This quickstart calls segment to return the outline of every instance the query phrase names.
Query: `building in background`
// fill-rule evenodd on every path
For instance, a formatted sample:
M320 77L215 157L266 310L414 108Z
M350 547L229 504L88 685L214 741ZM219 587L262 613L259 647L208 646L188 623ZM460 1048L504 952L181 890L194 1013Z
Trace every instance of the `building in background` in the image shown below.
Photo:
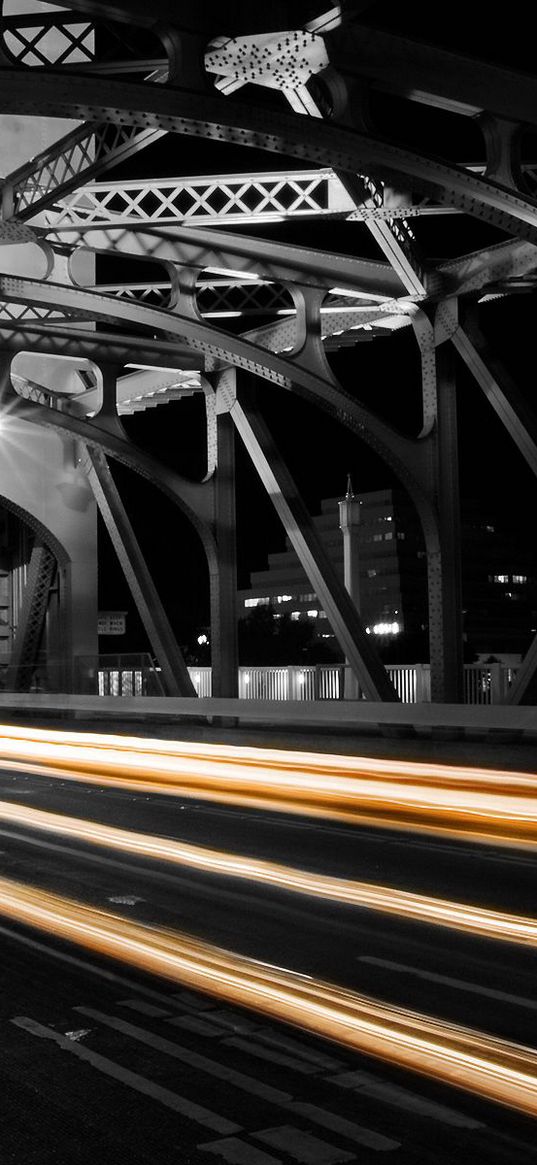
M355 495L360 503L360 521L356 529L360 570L360 606L362 617L370 633L385 644L402 635L411 636L426 630L426 564L422 535L415 512L403 492L388 489ZM284 552L269 554L268 569L251 573L251 589L239 591L239 613L244 619L254 608L271 605L275 619L285 614L293 621L308 620L319 639L335 642L333 631L288 540ZM312 519L323 547L339 575L343 578L343 538L339 523L339 499L332 498L321 501L321 514Z
M416 512L402 490L384 489L355 495L360 503L360 520L355 532L358 543L360 610L366 628L376 639L384 657L419 662L427 661L427 583L425 546ZM537 626L537 563L531 549L486 512L480 502L464 504L462 519L462 565L465 650L468 658L495 656L513 662L524 653ZM314 630L315 638L338 650L335 636L288 539L285 550L268 555L268 569L251 573L251 587L239 591L239 616L243 619L259 608L271 610L274 620L286 615L293 621L307 622ZM335 569L343 580L343 537L339 523L339 500L331 497L321 502L321 513L312 519L318 536Z

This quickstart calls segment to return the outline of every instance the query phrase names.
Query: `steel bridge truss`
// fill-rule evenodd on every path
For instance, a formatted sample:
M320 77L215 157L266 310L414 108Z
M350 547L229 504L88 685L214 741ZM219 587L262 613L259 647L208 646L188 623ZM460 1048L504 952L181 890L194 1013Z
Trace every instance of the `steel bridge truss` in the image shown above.
M368 698L395 698L357 613L325 562L298 490L251 398L251 377L284 387L315 403L374 449L409 491L422 523L428 559L429 619L433 699L459 700L462 692L461 588L454 350L463 359L533 472L537 473L537 425L505 372L492 360L480 333L463 326L458 304L533 290L537 276L537 203L534 199L535 162L521 155L522 126L537 123L537 80L481 63L362 26L351 5L319 11L317 20L287 35L227 36L225 28L209 28L200 15L186 31L170 19L170 5L76 0L46 14L3 17L0 38L0 105L7 111L71 117L83 124L4 179L0 242L36 242L46 257L47 277L0 276L0 345L7 361L21 349L93 360L103 375L81 383L69 398L13 376L9 407L25 419L83 441L95 491L134 591L139 551L105 458L118 459L152 480L181 508L200 534L210 576L214 690L232 696L236 658L233 429L239 434L324 607ZM411 327L422 366L423 427L414 439L402 435L341 387L327 360L325 350L389 335ZM170 179L93 181L116 164L127 161L168 132L227 142L294 157L297 169ZM478 117L484 142L482 159L461 165L385 140L367 120L367 86L461 117ZM203 482L190 482L131 444L120 416L193 394L204 398L208 469ZM252 225L338 218L372 236L380 253L378 263L250 236ZM439 265L420 251L416 219L451 214L473 216L504 233L495 245ZM133 276L83 287L76 279L76 252L89 251L101 262L131 260ZM165 611L151 620L152 585L144 563L141 601L154 641L167 637ZM175 645L165 658L170 692L186 684L184 664ZM523 698L537 666L537 641L530 649L510 701ZM162 265L163 279L142 277L146 260ZM256 103L256 85L275 90L273 101ZM248 103L226 97L248 81Z

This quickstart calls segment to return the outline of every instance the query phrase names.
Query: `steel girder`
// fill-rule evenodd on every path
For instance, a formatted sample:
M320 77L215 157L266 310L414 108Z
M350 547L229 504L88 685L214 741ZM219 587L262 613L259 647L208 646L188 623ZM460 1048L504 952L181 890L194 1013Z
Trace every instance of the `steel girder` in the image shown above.
M343 26L327 32L329 55L333 66L345 73L363 78L370 77L379 88L400 93L415 100L473 115L483 110L488 110L503 118L535 124L537 104L537 81L528 75L478 59L361 24L350 11ZM68 8L102 20L136 24L145 28L180 27L175 0L154 0L149 11L145 0L111 0L69 0ZM220 30L215 27L215 15L221 25L231 23L219 6L198 0L195 9L188 13L187 27L212 34ZM277 27L275 20L286 18L275 9L264 16L264 22ZM248 25L247 4L239 15L239 6L235 5L234 19Z
M28 575L19 622L14 639L12 656L6 678L8 689L15 691L29 691L37 663L39 650L42 640L48 603L57 568L56 558L48 545L37 538L31 553Z
M228 407L233 422L256 470L281 520L287 535L334 631L341 647L367 698L374 700L396 700L397 696L373 644L366 634L365 629L354 603L345 589L321 543L294 481L273 440L267 425L246 393L236 396L228 383L221 391L224 402L222 407Z
M537 121L537 80L530 75L466 55L365 25L356 20L329 34L330 55L333 66L347 76L370 79L375 88L398 94L406 98L472 117L484 111L506 119L535 125Z
M150 642L161 668L166 696L194 696L195 692L188 671L142 553L109 468L105 454L100 450L82 446L84 462L88 479L100 512L117 555L138 611L142 619Z
M534 244L518 240L509 240L441 264L437 269L447 296L457 296L468 295L495 287L507 294L512 290L516 290L522 285L531 289L537 285L537 248Z
M239 336L232 336L197 319L97 294L88 290L82 291L63 285L0 276L0 295L11 301L36 302L87 314L108 323L120 321L143 326L183 340L196 351L204 352L207 371L230 364L256 374L264 379L288 389L292 388L330 412L335 418L351 424L409 486L413 491L427 489L428 475L428 452L426 444L402 436L340 388L325 365L326 376L318 373L323 349L316 353L315 368L310 367L302 349L295 358L286 358L264 350Z
M328 290L335 285L380 299L392 299L404 294L404 286L389 264L360 259L233 233L207 227L179 226L171 230L129 230L111 226L104 228L48 228L42 237L50 243L73 247L85 247L94 251L112 252L155 262L173 263L199 271L209 268L225 269L233 265L235 270L282 282L307 281Z
M86 358L95 362L106 361L121 367L132 362L169 369L188 370L200 370L204 364L203 355L179 348L177 344L162 338L143 337L84 330L77 319L72 325L59 318L47 326L38 320L24 318L23 320L0 318L0 347L14 353L27 350L42 354Z
M51 428L72 438L77 436L90 451L94 449L115 459L149 480L180 508L199 535L207 559L210 588L212 643L212 659L216 689L229 696L234 687L230 678L229 657L233 642L230 626L230 532L227 525L230 511L225 485L221 488L213 471L203 483L191 483L138 447L127 437L117 416L115 397L111 391L111 369L105 371L108 382L104 413L91 422L37 402L24 399L9 391L7 383L3 384L3 402L9 409L12 416ZM220 438L213 455L209 449L209 468L218 468L218 456L223 457L224 471L229 470L229 452L224 450Z
M2 205L4 218L8 221L13 217L18 221L30 220L45 209L55 206L58 198L76 189L85 181L128 159L160 138L163 131L104 121L101 125L92 123L79 126L7 177L2 184Z
M26 71L0 69L0 110L32 115L63 116L98 122L111 122L174 133L192 135L282 153L340 171L360 174L368 171L411 181L413 187L434 195L439 203L454 206L511 234L537 243L537 202L461 168L398 146L382 139L309 118L305 135L303 117L267 109L260 109L206 93L186 91L173 87L70 76L48 70L41 76L38 90L29 89Z

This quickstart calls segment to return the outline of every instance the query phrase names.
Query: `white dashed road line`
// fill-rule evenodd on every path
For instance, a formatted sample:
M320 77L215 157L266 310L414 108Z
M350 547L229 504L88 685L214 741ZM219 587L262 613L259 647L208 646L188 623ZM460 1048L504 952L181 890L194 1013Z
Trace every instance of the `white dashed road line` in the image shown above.
M376 1151L392 1151L401 1147L400 1142L362 1126L338 1115L320 1108L313 1104L302 1102L295 1102L286 1106L290 1114L296 1117L305 1117L310 1121L333 1132L339 1133L348 1140Z
M231 1165L282 1165L281 1160L274 1157L237 1138L226 1138L226 1139L198 1145L197 1149L212 1154Z
M13 1024L34 1036L52 1041L63 1051L67 1051L105 1075L145 1095L194 1122L221 1134L231 1134L241 1131L241 1126L169 1090L105 1057L59 1033L27 1017L19 1016L10 1020Z
M404 1087L379 1080L369 1073L357 1070L326 1078L329 1082L350 1090L379 1100L395 1107L457 1127L475 1129L484 1127L482 1123L457 1110L414 1093Z
M244 1091L257 1096L271 1103L279 1105L292 1099L289 1094L252 1078L236 1070L219 1063L128 1022L105 1014L92 1008L76 1007L75 1011L159 1051L171 1056L194 1068L225 1081Z
M392 970L446 986L452 987L456 989L494 999L532 1010L537 1010L537 1001L502 991L433 972L428 972L412 966L372 956L359 956L358 961Z
M341 1162L356 1161L355 1154L328 1144L306 1132L291 1126L283 1126L269 1129L253 1134L256 1140L260 1140L271 1147L284 1152L303 1165L337 1165Z

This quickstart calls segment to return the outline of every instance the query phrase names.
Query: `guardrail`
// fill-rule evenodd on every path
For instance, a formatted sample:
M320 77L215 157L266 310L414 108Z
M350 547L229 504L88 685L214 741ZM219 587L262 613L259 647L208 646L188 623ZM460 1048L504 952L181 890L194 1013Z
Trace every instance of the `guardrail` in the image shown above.
M346 665L321 665L258 666L239 667L238 691L240 700L285 701L340 701L344 699ZM160 670L149 654L131 653L106 656L78 657L75 663L73 688L81 693L118 697L164 696ZM464 700L465 704L489 706L503 704L517 669L497 663L487 664L467 664L464 668ZM430 668L428 664L389 664L386 669L403 704L429 703L431 699ZM65 690L62 665L53 662L43 666L18 669L19 684L17 692L49 692ZM199 698L212 698L212 667L194 666L188 669ZM4 682L8 673L7 665L4 669ZM0 688L2 684L2 671L0 667Z
M304 665L306 666L239 667L239 698L257 700L343 700L345 665ZM464 668L464 688L465 704L489 705L502 703L516 674L516 668L497 663L487 664L467 664ZM425 703L431 700L430 666L426 664L388 664L386 669L402 703ZM211 667L189 667L190 674L198 696L208 698L212 694Z

